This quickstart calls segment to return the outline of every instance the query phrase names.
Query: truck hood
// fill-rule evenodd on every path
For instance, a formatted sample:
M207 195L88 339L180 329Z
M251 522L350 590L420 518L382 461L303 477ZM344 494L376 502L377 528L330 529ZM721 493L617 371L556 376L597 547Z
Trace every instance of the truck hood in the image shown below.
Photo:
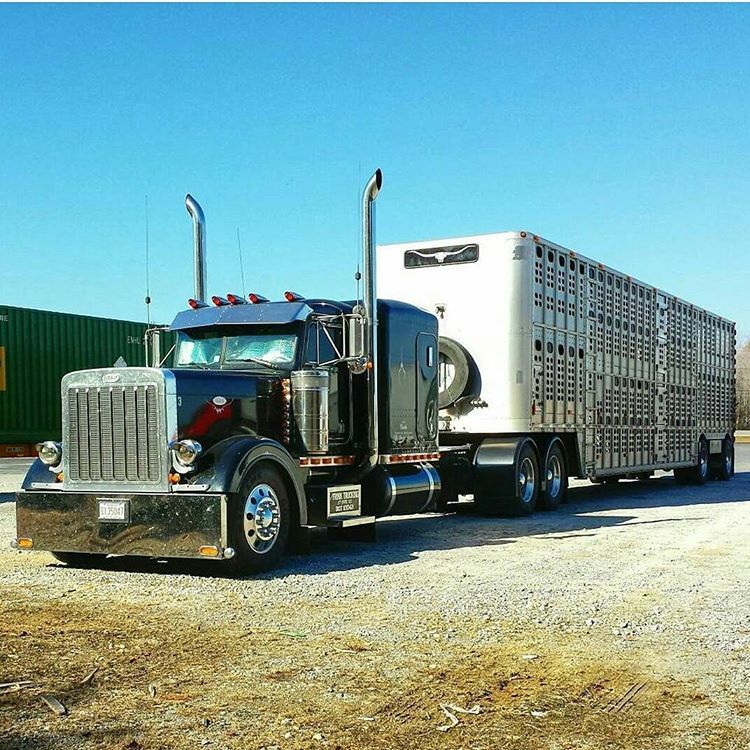
M237 435L261 436L277 440L284 439L284 429L289 423L288 405L282 395L282 384L285 379L285 373L254 373L177 368L166 371L174 378L176 397L177 435L179 439L195 439L206 449L223 439Z

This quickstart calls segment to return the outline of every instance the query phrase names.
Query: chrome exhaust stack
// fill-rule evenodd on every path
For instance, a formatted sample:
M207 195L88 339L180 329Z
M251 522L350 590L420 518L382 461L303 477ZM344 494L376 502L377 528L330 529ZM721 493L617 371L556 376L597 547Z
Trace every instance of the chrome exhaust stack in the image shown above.
M374 227L375 211L374 202L378 195L382 185L382 172L378 168L366 185L363 193L362 204L363 238L363 276L364 302L366 323L365 330L365 352L369 365L367 373L368 385L368 420L369 424L368 437L369 456L363 468L366 473L377 465L379 457L378 434L378 402L377 331L378 318L377 313L375 243L375 231Z
M189 194L185 198L186 208L193 221L194 247L194 271L195 287L194 296L197 301L205 301L206 267L206 238L205 217L202 209L198 202Z

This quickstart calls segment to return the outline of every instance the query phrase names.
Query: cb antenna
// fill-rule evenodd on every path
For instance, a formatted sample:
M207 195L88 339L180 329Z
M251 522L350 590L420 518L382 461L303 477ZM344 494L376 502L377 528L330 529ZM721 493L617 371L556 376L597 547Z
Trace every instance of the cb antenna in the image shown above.
M361 179L362 162L358 161L358 175L355 193L358 209L356 214L357 218L355 234L356 235L355 250L357 260L355 277L356 285L356 301L359 306L361 300L361 281L362 277L361 270L361 254L360 249L362 245L362 222L359 214L360 208L360 196L359 194Z
M243 259L240 236L240 230L238 226L236 232L237 234L237 239L239 259L240 271L243 296L244 297L246 296L246 292L244 272Z
M146 292L145 299L147 323L147 327L151 328L151 317L150 313L151 307L150 284L149 261L149 217L148 196L146 193L145 198L145 276ZM148 337L144 335L144 340L146 363L149 364L149 346Z

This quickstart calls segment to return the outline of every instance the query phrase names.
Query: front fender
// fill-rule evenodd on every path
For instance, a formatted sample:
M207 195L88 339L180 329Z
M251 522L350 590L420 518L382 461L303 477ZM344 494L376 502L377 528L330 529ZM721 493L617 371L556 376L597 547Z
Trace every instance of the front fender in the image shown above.
M300 525L307 525L307 507L303 481L304 474L297 462L281 444L270 439L250 436L233 436L217 443L204 454L203 461L207 460L211 463L206 469L191 476L190 484L207 484L211 493L230 494L237 491L244 476L251 467L260 461L269 461L278 465L288 476L295 495L299 510Z
M32 483L41 484L48 484L55 483L56 479L56 472L63 470L60 464L54 472L38 458L37 458L28 469L21 486L23 490L28 490L32 488Z

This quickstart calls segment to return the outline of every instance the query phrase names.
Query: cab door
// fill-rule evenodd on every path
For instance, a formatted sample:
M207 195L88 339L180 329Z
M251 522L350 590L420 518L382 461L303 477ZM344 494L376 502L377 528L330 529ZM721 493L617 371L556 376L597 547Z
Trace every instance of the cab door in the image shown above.
M424 441L435 441L437 436L438 412L437 360L438 356L437 339L433 334L425 333L418 333L416 341L416 427L417 437Z

